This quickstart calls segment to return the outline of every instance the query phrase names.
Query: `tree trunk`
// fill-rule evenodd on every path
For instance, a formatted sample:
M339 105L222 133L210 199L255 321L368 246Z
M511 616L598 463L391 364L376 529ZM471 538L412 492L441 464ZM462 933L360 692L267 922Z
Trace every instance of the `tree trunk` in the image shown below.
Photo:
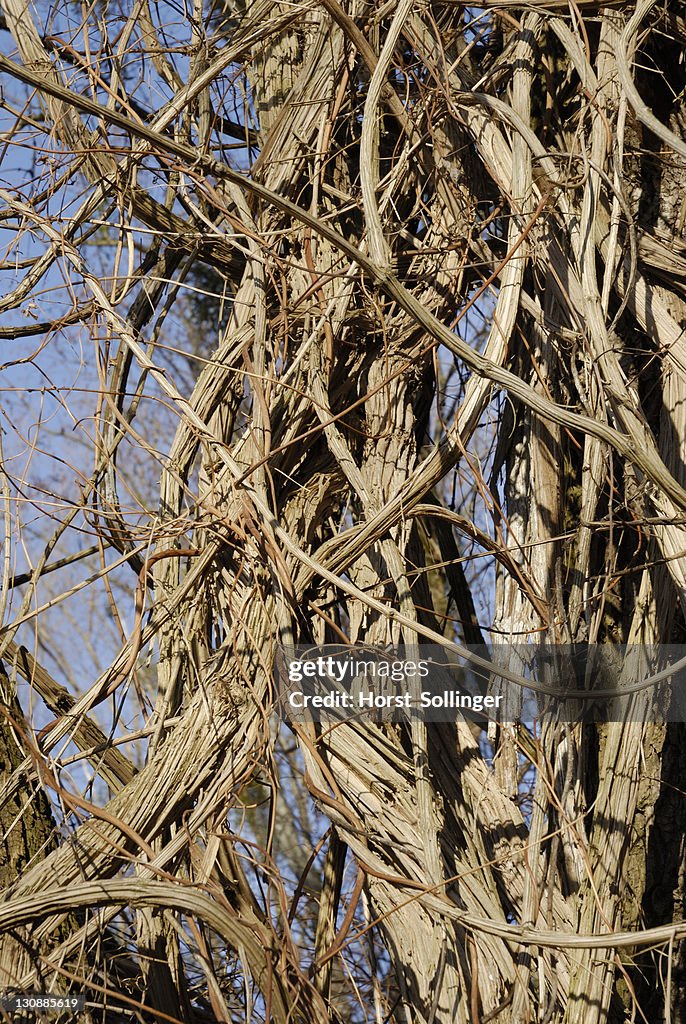
M370 1019L425 1024L608 1024L628 1019L681 1021L685 996L683 724L650 690L604 703L605 718L533 716L503 670L524 674L540 641L553 653L544 683L557 686L573 655L560 645L585 644L588 671L605 658L610 679L627 688L662 665L665 644L682 645L686 618L686 206L682 195L686 153L686 23L679 3L532 2L525 7L489 0L477 10L455 4L228 1L220 11L197 0L182 19L143 0L119 21L108 10L46 21L18 0L0 0L17 53L0 67L39 101L2 99L3 137L23 172L1 185L7 325L0 330L17 347L7 374L2 654L8 652L56 717L37 742L5 675L0 740L3 842L0 981L23 988L81 984L106 1018L299 1022ZM461 657L463 644L492 644L492 693L508 700L502 721L373 721L278 725L275 665L294 645L397 649L416 662L429 642ZM59 653L65 688L13 637ZM47 792L67 810L58 831ZM55 402L54 425L37 400Z

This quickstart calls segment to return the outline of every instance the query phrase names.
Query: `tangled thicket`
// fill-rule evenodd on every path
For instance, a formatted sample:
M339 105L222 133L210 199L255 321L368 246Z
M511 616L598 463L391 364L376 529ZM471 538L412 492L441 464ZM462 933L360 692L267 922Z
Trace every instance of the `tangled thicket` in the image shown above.
M686 63L686 20L678 0L528 4L339 0L230 0L223 6L136 3L46 6L2 0L0 227L2 233L5 541L1 749L3 846L0 964L4 986L86 993L84 1020L512 1022L686 1020L684 729L645 714L605 725L504 726L486 736L467 724L277 728L273 715L273 663L279 643L529 641L658 644L682 641L686 603ZM110 616L120 643L110 664L87 633Z

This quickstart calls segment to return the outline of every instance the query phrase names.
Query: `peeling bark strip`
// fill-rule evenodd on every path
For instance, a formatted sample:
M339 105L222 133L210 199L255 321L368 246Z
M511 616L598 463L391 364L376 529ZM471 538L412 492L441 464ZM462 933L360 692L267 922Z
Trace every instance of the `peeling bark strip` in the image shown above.
M620 4L398 2L238 0L174 10L140 0L116 13L55 8L48 20L20 0L0 0L14 54L0 55L3 169L0 187L2 336L12 342L3 397L2 699L0 974L19 989L87 993L81 1020L364 1021L428 1024L613 1024L626 1019L685 1020L683 725L663 722L638 680L661 670L654 649L686 637L686 205L682 194L686 152L686 22L677 0ZM523 721L511 697L508 724L354 721L276 727L274 661L280 646L401 645L416 662L423 641L446 647L537 641L607 645L631 702L625 721L613 707L604 721Z

